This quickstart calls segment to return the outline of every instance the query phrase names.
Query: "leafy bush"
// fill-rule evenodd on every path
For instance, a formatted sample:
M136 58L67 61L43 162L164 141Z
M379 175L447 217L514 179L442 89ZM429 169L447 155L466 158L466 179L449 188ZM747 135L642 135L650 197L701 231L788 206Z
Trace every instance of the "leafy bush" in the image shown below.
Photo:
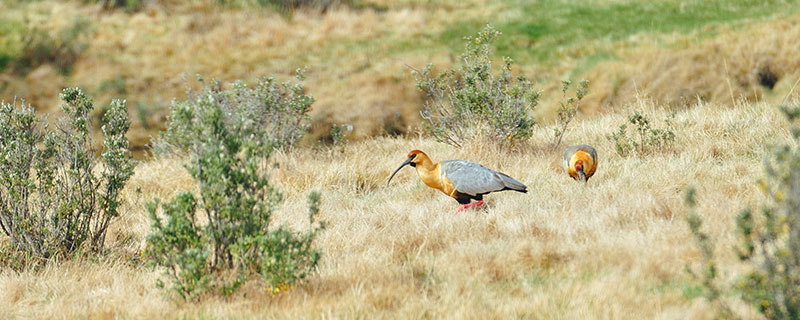
M3 102L0 108L0 226L6 235L10 237L12 247L37 259L46 259L70 253L87 246L91 251L102 252L107 229L111 222L120 215L120 208L124 203L118 196L132 174L134 165L125 135L130 126L124 101L114 100L105 116L102 129L105 135L104 150L99 160L96 155L91 137L92 130L89 114L93 108L92 101L78 88L69 88L62 91L61 98L64 102L61 110L67 115L58 123L56 132L48 130L43 121L37 117L31 107L23 103L20 108ZM98 175L97 170L101 160L103 168Z
M554 138L553 149L557 148L561 142L569 124L576 115L583 97L587 94L589 82L585 80L580 81L579 85L575 93L575 97L571 97L567 98L567 92L572 82L564 79L562 82L562 90L563 100L560 104L557 115L557 123L554 129Z
M308 113L314 100L310 94L305 94L303 84L304 70L296 70L296 78L300 83L285 82L279 85L272 77L261 78L255 88L249 88L244 82L238 81L234 82L229 90L223 90L219 81L215 81L208 87L198 94L189 91L187 101L174 102L170 108L168 129L160 134L159 139L154 146L155 152L160 153L172 151L184 152L198 140L201 132L194 128L202 124L201 114L211 105L219 106L222 124L230 134L253 134L254 128L259 128L259 136L254 137L263 145L271 145L276 148L287 148L292 146L308 131L310 124ZM198 79L202 83L202 78Z
M155 263L166 267L173 284L172 288L184 299L193 299L209 289L217 290L223 294L231 294L252 275L260 274L272 288L284 288L307 276L315 266L320 254L311 245L322 225L314 224L318 211L319 194L311 194L312 209L309 215L309 230L304 233L296 233L283 226L270 230L271 213L282 201L282 195L269 184L267 172L269 158L274 146L265 127L258 122L225 116L225 108L235 106L232 101L254 101L252 94L262 93L238 85L229 96L213 90L189 104L191 112L191 125L181 128L190 157L187 169L199 185L199 196L186 192L180 194L161 207L168 220L164 223L158 216L158 201L149 204L148 209L154 231L148 237L148 254ZM195 213L203 214L208 222L203 224L196 222Z
M22 43L22 49L19 56L16 61L15 72L23 74L41 65L49 63L53 65L63 74L69 74L73 66L88 46L84 37L90 25L88 20L80 18L76 18L70 26L62 30L55 36L49 32L37 27L30 28L23 36Z
M217 0L222 4L228 6L246 6L251 5L268 6L272 7L280 13L286 15L290 14L295 10L301 8L310 8L320 10L324 12L331 8L341 5L350 5L354 2L351 0Z
M694 191L690 189L687 201L691 210L688 222L692 233L695 238L703 256L703 273L697 277L705 290L705 296L719 307L723 317L728 318L736 317L732 311L720 298L729 291L737 290L743 299L759 310L767 319L800 319L800 126L794 125L792 129L793 138L789 143L776 147L765 160L766 177L759 181L759 185L766 195L766 201L761 210L761 218L757 219L750 208L743 209L738 216L736 223L742 242L737 251L740 258L752 267L750 272L740 279L735 287L727 287L720 285L716 279L717 271L714 261L713 244L709 237L699 229L702 223L694 208ZM800 119L800 107L785 107L781 109L791 122Z
M653 128L649 119L638 111L634 111L634 113L628 117L628 123L632 126L633 132L630 136L628 130L628 124L622 124L616 132L606 136L611 141L615 143L617 153L621 156L627 156L635 151L640 155L646 155L669 146L674 142L676 136L673 130L672 120L674 117L674 113L664 120L664 128Z
M331 128L330 134L331 140L331 146L329 152L336 150L340 153L344 153L347 142L347 133L353 130L352 125L343 125L333 124Z
M755 268L740 285L746 300L756 307L769 319L800 319L800 126L794 125L792 129L793 140L787 144L776 147L765 161L766 176L758 183L766 195L767 200L761 211L762 220L756 220L750 209L743 210L738 217L737 224L743 243L739 256ZM800 107L782 108L789 121L796 121L800 116Z
M93 3L97 3L101 4L104 9L122 9L126 11L137 11L143 8L145 0L84 0L84 2Z
M728 305L721 300L724 288L718 284L717 271L717 267L714 258L713 242L708 234L702 231L702 220L696 210L695 188L689 187L687 191L685 200L690 210L687 220L691 233L700 251L702 259L701 270L699 273L687 266L687 270L695 279L700 281L701 287L703 291L702 295L715 305L725 316L725 318L731 318L732 312Z
M427 97L421 113L425 125L430 129L437 140L458 147L477 136L485 135L494 140L526 140L532 135L535 124L532 113L542 93L533 89L533 84L523 75L512 77L511 72L513 61L509 58L504 58L502 66L498 75L492 74L492 43L500 36L500 32L488 25L475 37L467 37L466 42L466 50L462 57L462 63L457 70L450 70L438 75L433 75L431 64L421 71L414 70L413 74L417 82L417 86Z

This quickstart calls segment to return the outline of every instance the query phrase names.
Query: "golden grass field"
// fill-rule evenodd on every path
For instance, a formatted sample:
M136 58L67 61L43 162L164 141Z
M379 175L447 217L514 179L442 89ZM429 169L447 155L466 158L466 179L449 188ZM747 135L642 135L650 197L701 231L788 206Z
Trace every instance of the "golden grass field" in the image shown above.
M274 218L299 230L307 223L306 195L315 189L322 192L321 218L328 225L316 242L323 255L317 271L306 283L274 296L258 281L251 281L233 298L212 297L196 302L176 302L155 286L163 271L136 262L151 228L143 203L197 187L178 158L145 158L140 161L124 195L129 209L110 229L108 256L51 263L37 271L0 270L0 319L322 318L587 319L714 319L715 309L700 294L700 286L684 269L698 266L702 258L689 233L684 195L687 186L697 186L698 211L715 244L722 282L731 285L748 270L731 249L738 244L734 220L740 209L761 204L763 196L754 183L763 175L762 161L772 146L789 138L789 125L776 107L786 102L800 103L800 41L800 16L796 13L710 25L696 32L636 35L624 40L598 39L556 51L562 58L548 64L520 63L521 72L533 74L547 94L535 114L542 124L529 141L507 148L477 140L460 150L433 140L419 128L421 98L406 64L419 68L432 61L441 69L453 66L461 49L439 44L433 36L461 19L504 18L515 15L502 1L372 1L388 8L385 12L339 8L328 12L298 11L288 20L269 10L220 9L203 0L166 1L138 12L108 11L76 1L0 2L0 18L30 22L57 31L80 15L93 21L88 48L67 77L46 64L24 75L0 72L1 99L25 98L44 113L56 113L60 88L75 85L87 88L101 104L121 93L100 88L117 77L124 78L124 98L142 103L149 126L131 110L133 125L129 137L139 152L164 125L170 100L185 98L183 74L251 81L270 73L286 80L296 67L309 66L307 88L314 96L312 137L323 137L332 123L352 123L355 129L342 152L306 145L273 155L272 181L287 197ZM388 187L385 182L411 149L423 149L433 160L468 159L505 173L529 185L528 194L506 192L488 195L485 207L456 214L457 202L424 185L409 168L402 169ZM646 156L619 157L607 137L636 109L659 121L675 110L675 145ZM561 78L591 79L590 91L559 149L549 149ZM563 147L586 143L598 148L599 169L586 185L577 184L560 168ZM743 318L759 319L759 314L734 296L724 297ZM767 67L779 77L772 90L759 85L758 73ZM600 50L614 56L595 63L582 60ZM594 5L637 2L633 0L595 0ZM399 136L386 135L386 126L398 128Z
M288 195L276 218L300 229L307 220L305 198L310 190L323 191L321 218L329 225L317 242L324 255L317 272L306 284L279 295L264 292L264 286L253 280L237 297L211 298L194 303L172 303L155 284L162 272L127 262L142 247L150 226L144 209L135 205L113 228L109 242L114 254L97 262L79 260L50 265L38 272L3 272L0 276L0 318L389 318L686 319L711 319L714 309L696 293L697 287L684 269L701 261L687 226L684 193L688 185L698 186L698 210L716 244L722 280L729 283L746 271L730 249L738 243L734 233L734 216L742 208L759 204L761 196L754 183L762 174L761 162L771 145L789 137L788 125L781 114L769 104L697 105L676 114L676 145L649 156L623 158L614 153L614 145L604 137L623 121L630 110L642 110L657 120L668 114L645 99L595 119L576 122L566 142L596 145L600 159L599 170L586 186L575 182L560 169L560 151L537 147L550 142L550 128L539 129L529 143L508 149L477 143L459 151L424 137L379 138L348 144L342 154L301 149L273 156L281 169L273 172L272 180ZM454 215L458 203L421 183L412 170L404 168L387 188L387 177L414 147L424 150L435 160L468 159L514 176L529 186L529 194L506 192L487 196L487 207ZM191 179L181 167L181 159L155 159L139 164L128 188L128 199L138 197L132 190L141 188L144 199L168 196L194 187ZM756 315L731 297L733 305L750 318Z

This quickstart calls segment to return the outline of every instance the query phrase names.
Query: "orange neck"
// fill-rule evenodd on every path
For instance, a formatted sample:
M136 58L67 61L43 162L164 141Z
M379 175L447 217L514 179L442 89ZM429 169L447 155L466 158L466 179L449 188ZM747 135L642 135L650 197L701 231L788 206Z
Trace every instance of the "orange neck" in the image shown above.
M415 168L419 177L429 187L437 189L442 190L442 184L440 172L440 164L435 162L435 165L427 155L423 153L419 153L416 157L420 161L416 161L416 165Z

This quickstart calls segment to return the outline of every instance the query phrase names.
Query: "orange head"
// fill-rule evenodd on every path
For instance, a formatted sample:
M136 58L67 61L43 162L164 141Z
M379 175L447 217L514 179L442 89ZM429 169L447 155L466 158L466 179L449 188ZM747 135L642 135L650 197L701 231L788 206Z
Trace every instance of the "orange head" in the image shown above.
M390 177L389 181L387 181L387 186L395 174L406 165L410 165L411 167L415 167L421 164L425 167L431 164L431 160L423 151L415 149L408 153L408 157L394 172Z

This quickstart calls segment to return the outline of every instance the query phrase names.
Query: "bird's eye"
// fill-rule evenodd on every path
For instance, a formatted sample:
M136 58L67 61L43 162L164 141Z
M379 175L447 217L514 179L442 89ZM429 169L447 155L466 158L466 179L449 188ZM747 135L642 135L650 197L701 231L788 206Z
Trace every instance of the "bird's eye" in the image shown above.
M411 167L416 167L416 164L412 162L410 164Z

